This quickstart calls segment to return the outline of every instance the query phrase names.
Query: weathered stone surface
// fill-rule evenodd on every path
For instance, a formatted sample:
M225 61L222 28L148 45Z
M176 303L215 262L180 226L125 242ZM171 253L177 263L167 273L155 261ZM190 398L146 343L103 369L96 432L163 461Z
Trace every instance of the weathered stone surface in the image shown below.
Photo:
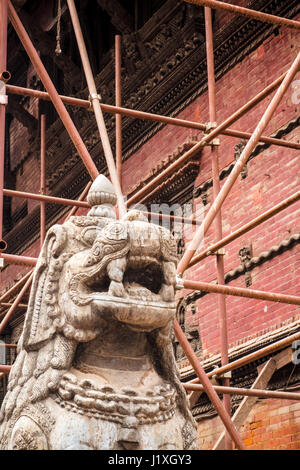
M87 216L73 217L61 226L53 226L48 232L36 268L23 332L18 345L18 355L9 377L8 392L2 405L0 440L2 449L196 449L196 425L189 410L185 393L178 377L170 336L175 311L174 284L177 257L175 240L166 229L149 223L140 211L131 211L121 220L115 221L113 207L115 196L108 180L101 175L92 185L88 199L92 207Z

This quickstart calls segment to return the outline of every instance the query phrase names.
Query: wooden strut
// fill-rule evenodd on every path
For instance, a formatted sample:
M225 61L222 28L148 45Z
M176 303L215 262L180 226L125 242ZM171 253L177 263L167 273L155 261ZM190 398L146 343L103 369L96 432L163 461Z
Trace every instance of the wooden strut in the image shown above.
M126 207L122 193L120 182L117 172L115 163L112 152L106 127L100 104L100 97L97 91L85 44L74 0L67 0L69 10L81 58L82 64L90 94L90 98L100 136L106 161L110 177L116 193L119 215L121 218L126 212Z
M242 401L238 408L233 415L232 419L238 430L245 421L251 409L257 401L257 397L251 396L245 396ZM276 369L276 364L275 359L271 358L264 364L252 386L251 389L264 389L267 385L272 376ZM223 432L212 449L215 450L220 450L224 448L225 440L225 436Z
M216 106L215 72L213 42L212 17L211 9L206 7L204 9L205 22L206 44L207 67L208 85L209 119L209 123L215 123L217 119ZM226 296L222 294L218 296L218 307L219 313L218 317L221 343L221 362L223 366L228 363L228 348L229 350L228 337L227 312L226 307ZM219 167L219 146L212 145L210 148L212 177L213 185L213 200L215 200L220 190ZM225 284L224 256L216 254L215 265L217 273L217 280L218 284ZM216 216L215 227L216 241L222 240L222 215L220 210ZM230 395L223 394L223 401L224 407L230 417L231 414L231 404ZM228 433L226 431L225 436L225 450L232 450L232 442ZM227 387L230 385L230 378L224 378L221 384Z
M267 384L263 385L263 382L258 382L255 380L250 389L237 387L224 387L218 385L214 370L213 372L206 375L214 382L213 386L217 393L225 393L244 396L262 398L288 399L295 400L300 400L300 392L273 391L269 390L262 390L258 388L268 385ZM272 362L275 363L276 370L283 367L292 361L293 357L293 351L291 347L288 347L271 358ZM188 391L193 391L201 393L205 390L202 385L194 383L194 381L183 383L183 387ZM259 376L266 363L264 363L258 367L258 374Z

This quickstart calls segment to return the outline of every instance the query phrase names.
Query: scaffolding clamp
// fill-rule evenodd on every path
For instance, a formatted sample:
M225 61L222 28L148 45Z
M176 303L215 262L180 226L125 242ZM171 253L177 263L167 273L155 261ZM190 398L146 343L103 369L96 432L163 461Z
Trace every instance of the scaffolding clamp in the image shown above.
M225 256L226 254L226 252L224 248L221 248L215 251L208 251L206 252L206 256L218 255Z
M175 289L178 290L184 289L184 279L183 279L178 275L176 275L176 280Z
M207 137L210 134L211 130L215 129L217 126L217 122L207 122L206 125L206 127L204 131L204 133ZM207 146L220 146L220 139L218 138L213 139L212 141L207 143L205 140L205 136L204 139L203 144Z
M5 82L1 80L0 81L0 104L6 106L8 103L8 96L6 95L6 91Z
M209 134L211 130L216 128L217 126L217 122L207 122L206 124L206 128L204 132L205 134Z
M217 379L232 378L232 371L229 371L219 374L216 373L219 368L216 366L212 372L212 377L213 379ZM214 370L216 371L214 374Z
M201 141L202 145L205 146L212 146L210 147L216 146L220 146L220 139L218 138L213 139L212 141L208 142L205 140L205 136ZM208 133L207 135L209 135Z
M1 105L5 105L5 107L8 103L8 96L6 95L0 94L0 103Z
M89 93L88 100L90 104L90 108L88 109L93 110L93 100L96 99L100 102L102 101L102 99L101 94L93 93L91 93L90 95Z
M213 141L207 142L204 140L204 142L203 142L205 146L209 146L213 147L214 146L220 146L220 139L218 138L214 138L216 139L211 140Z

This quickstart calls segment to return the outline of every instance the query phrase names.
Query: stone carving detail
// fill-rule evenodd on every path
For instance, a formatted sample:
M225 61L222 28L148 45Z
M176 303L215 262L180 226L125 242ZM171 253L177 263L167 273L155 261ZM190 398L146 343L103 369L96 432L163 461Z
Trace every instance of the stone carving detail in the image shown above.
M160 30L153 40L145 43L147 44L144 44L153 52L159 52L165 45L166 41L168 41L168 39L172 37L172 31L169 25L165 24L161 24L160 29Z
M185 298L182 298L178 303L177 308L177 312L176 314L178 322L185 333L187 339L195 352L201 352L201 344L198 327L189 325L186 320L187 315L193 315L197 312L197 308L195 303L187 303ZM178 341L174 335L173 341L175 357L178 362L182 360L186 357L184 352L181 347Z
M244 140L241 141L241 142L237 144L234 148L234 157L236 161L238 160L242 153L245 147L247 142ZM247 177L248 173L248 168L246 163L241 172L241 178L244 179Z
M182 256L184 254L185 248L185 242L184 238L180 237L178 237L177 240L177 252L179 256Z
M92 185L88 197L91 208L87 216L73 217L62 225L55 225L48 232L36 268L23 331L18 344L18 354L9 376L8 390L2 406L0 420L0 449L196 449L196 426L189 409L185 392L180 382L171 341L172 321L175 314L174 287L177 257L175 239L166 229L150 223L142 213L136 210L129 211L123 219L116 221L113 206L116 202L116 197L110 182L101 174Z
M201 194L201 199L204 206L206 206L208 203L208 192L206 191Z
M246 287L250 287L252 285L252 281L251 274L248 269L247 263L251 260L252 256L252 246L245 246L239 250L239 256L240 260L245 272L245 279Z

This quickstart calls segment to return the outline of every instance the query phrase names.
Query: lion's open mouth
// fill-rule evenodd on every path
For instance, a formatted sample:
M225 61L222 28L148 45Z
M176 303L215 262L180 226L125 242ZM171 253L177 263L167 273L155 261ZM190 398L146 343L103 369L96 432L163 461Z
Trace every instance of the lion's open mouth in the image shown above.
M142 301L154 303L169 302L174 302L174 287L165 283L165 276L163 264L153 257L147 256L132 256L127 259L126 268L124 272L122 281L116 281L109 277L108 273L99 272L87 277L81 285L85 294L92 297L102 295L122 298L125 299L134 299Z

